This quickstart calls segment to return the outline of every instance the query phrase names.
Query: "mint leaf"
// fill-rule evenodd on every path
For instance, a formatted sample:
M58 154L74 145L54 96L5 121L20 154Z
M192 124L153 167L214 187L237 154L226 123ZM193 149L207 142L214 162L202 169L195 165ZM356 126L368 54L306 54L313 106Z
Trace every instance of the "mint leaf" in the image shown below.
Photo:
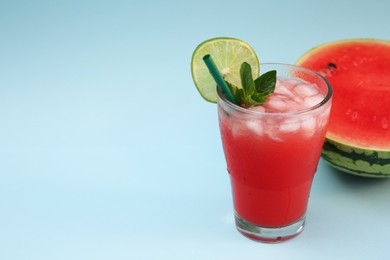
M231 92L236 99L238 103L239 106L241 104L241 100L245 99L244 98L244 93L242 88L239 88L236 86L227 81L225 81L230 89L231 91Z
M238 88L238 87L232 84L227 81L226 82L232 93L235 97L237 101L237 104L243 107L250 107L262 104L266 102L268 96L274 91L276 83L276 72L275 70L265 73L259 77L255 80L253 80L251 67L248 63L244 62L241 66L240 73L242 88Z
M269 71L263 74L258 78L255 81L256 88L257 92L263 93L268 96L269 94L273 93L276 83L276 70L271 70L273 71Z
M240 73L242 88L246 97L248 98L251 94L255 92L255 83L252 76L251 66L247 63L245 62L241 64Z

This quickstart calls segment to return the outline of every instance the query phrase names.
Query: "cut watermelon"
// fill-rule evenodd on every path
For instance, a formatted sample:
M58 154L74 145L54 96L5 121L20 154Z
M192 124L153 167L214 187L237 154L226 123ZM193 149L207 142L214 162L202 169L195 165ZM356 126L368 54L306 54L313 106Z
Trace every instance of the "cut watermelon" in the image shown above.
M309 68L318 72L328 79L334 89L332 108L326 140L323 151L323 156L330 164L343 171L362 176L375 177L390 177L390 41L385 41L369 39L352 39L324 44L310 50L298 60L297 65Z

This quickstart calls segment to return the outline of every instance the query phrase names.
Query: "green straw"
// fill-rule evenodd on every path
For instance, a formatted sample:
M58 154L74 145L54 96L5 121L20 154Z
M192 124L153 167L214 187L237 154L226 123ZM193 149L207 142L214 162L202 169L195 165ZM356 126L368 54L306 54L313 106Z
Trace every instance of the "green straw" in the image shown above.
M237 105L237 101L230 89L221 75L213 60L209 54L208 54L203 57L204 61L209 70L210 73L214 79L217 84L219 91L231 102Z

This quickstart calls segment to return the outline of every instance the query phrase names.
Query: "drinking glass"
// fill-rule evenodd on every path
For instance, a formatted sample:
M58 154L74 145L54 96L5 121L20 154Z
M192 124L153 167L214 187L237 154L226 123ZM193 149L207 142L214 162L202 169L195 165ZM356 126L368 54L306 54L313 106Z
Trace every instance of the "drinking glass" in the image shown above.
M222 141L228 172L230 176L234 208L236 228L245 236L256 241L275 243L290 239L301 233L304 227L305 217L312 181L318 165L325 136L331 105L332 89L330 84L324 77L313 71L295 65L266 63L261 65L260 71L264 73L271 70L277 70L277 78L287 82L301 80L312 84L321 94L320 101L307 108L282 112L267 112L247 109L236 105L230 102L218 91L218 116ZM297 95L291 98L305 98Z

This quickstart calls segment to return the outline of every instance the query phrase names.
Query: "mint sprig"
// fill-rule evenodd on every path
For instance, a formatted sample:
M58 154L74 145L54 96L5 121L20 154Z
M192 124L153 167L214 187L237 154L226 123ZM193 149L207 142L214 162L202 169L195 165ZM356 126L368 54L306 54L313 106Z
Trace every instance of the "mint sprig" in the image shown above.
M264 104L270 94L274 91L276 83L276 70L269 71L263 74L255 80L253 79L251 67L248 63L244 62L241 66L240 71L241 82L242 88L239 88L225 80L228 86L235 97L237 101L237 105L248 108L254 106Z

